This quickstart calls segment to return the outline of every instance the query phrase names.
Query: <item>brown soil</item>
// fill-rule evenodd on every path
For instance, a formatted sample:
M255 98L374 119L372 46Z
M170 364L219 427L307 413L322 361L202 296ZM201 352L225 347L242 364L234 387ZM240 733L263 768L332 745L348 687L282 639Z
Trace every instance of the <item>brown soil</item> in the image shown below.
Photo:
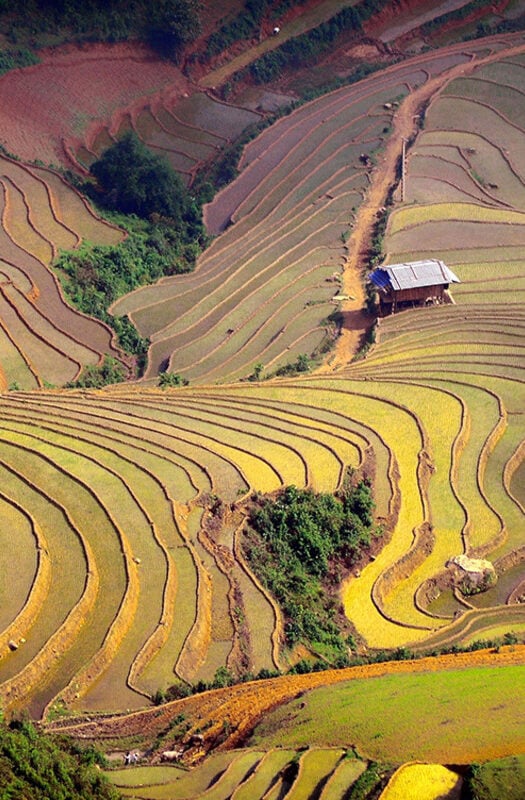
M103 127L110 124L110 133L116 132L123 117L128 113L135 114L149 104L161 103L171 106L178 97L193 92L196 86L186 79L175 65L159 58L146 47L137 43L73 45L41 51L41 64L8 72L0 80L0 141L8 150L25 160L39 159L45 163L61 163L71 167L71 154L84 142L89 146ZM248 64L258 56L260 47L276 46L281 40L271 36L271 31L263 29L263 41L236 44L231 53L220 54L220 68L211 71L209 66L192 77L207 86L224 82L236 68L233 57L238 47L245 49L244 58ZM371 39L364 42L356 42L348 50L348 42L344 43L326 58L326 68L344 69L364 59L371 60L385 58L385 46ZM407 14L417 22L417 9L426 10L429 0L396 0L395 7L384 11L366 26L367 36L376 36L387 28L389 23ZM322 0L310 0L299 7L294 7L281 20L282 25L293 28L294 18L322 5ZM497 7L505 5L504 0Z
M10 71L0 78L0 140L7 150L26 160L39 159L46 163L67 163L66 151L84 141L91 142L102 126L111 120L118 127L118 119L127 112L143 106L156 98L169 102L188 91L188 83L176 66L155 56L144 46L137 44L92 44L88 46L69 46L41 52L41 63L31 67Z
M324 0L305 0L300 4L288 9L278 20L273 21L269 18L264 19L258 36L249 41L243 41L235 42L231 47L220 54L205 68L195 66L191 66L192 78L205 88L215 88L221 86L229 80L234 73L242 69L267 52L277 48L286 40L318 25L321 18L328 19L335 13ZM324 14L310 18L310 12L315 12L315 8L320 8L322 13L324 4L328 6ZM293 23L301 17L306 17L306 26L299 22L299 28ZM282 29L278 36L273 36L273 29L276 24Z
M494 2L483 8L477 9L463 19L455 21L454 20L446 22L438 31L439 35L455 29L460 28L479 20L488 15L488 13L499 14L501 15L508 5L510 0L499 0L499 2Z

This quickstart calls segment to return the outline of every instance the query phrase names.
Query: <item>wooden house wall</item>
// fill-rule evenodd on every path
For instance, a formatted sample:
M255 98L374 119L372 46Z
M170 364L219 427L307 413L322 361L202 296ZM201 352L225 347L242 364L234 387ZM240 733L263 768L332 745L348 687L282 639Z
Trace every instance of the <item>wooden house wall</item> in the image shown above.
M379 292L381 308L384 312L389 313L393 305L398 306L403 303L410 302L423 303L430 298L443 301L445 291L449 285L433 285L435 286L416 287L399 291L392 290L387 293Z
M433 286L417 287L396 291L394 292L396 303L416 301L424 301L428 298L435 298L442 299L443 297L445 286L441 285Z

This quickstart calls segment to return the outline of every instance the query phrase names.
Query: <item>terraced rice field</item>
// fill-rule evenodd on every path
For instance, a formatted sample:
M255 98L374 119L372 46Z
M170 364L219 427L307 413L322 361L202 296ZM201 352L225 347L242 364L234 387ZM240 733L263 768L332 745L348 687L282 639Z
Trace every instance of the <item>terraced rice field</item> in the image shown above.
M155 741L153 759L158 759L171 739L174 722L183 716L187 732L176 739L184 750L183 763L192 765L214 746L223 755L242 743L260 752L275 748L304 750L307 754L301 771L316 776L320 770L308 749L314 741L316 747L342 749L387 763L399 763L416 758L429 762L442 762L454 758L454 764L499 757L523 751L523 721L519 715L522 694L523 644L512 647L426 658L368 665L250 682L171 702L162 706L133 713L99 717L88 721L83 718L57 721L51 724L51 730L64 732L83 742L98 741L111 748L114 741L123 736L136 742L135 746L144 749ZM356 771L345 768L342 760L333 759L336 777L356 779ZM465 696L473 713L465 717ZM194 741L197 732L202 734L197 745ZM329 777L325 789L333 782Z
M117 301L112 309L115 314L129 314L143 336L151 337L150 360L146 380L154 378L162 365L200 384L246 379L257 363L263 364L267 375L301 355L319 353L329 337L329 316L337 309L342 267L346 256L345 241L371 177L361 155L379 153L388 136L396 104L408 93L447 67L468 62L471 56L457 48L446 59L435 54L393 67L354 86L346 87L308 104L271 127L246 147L240 166L242 174L204 210L209 232L220 235L201 258L194 274L165 279L151 287L144 287Z
M177 67L168 61L152 55L151 51L138 43L119 43L114 45L100 44L85 47L72 45L64 48L49 49L41 53L41 63L31 67L12 71L2 76L0 83L0 137L7 150L28 161L38 158L45 163L71 165L77 149L104 138L104 125L111 122L110 133L118 128L127 113L134 113L152 104L174 101L188 91L188 83Z
M523 127L514 101L508 102L525 72L523 55L478 68L468 77L453 81L428 109L425 127L409 156L405 205L396 208L389 218L386 241L389 263L439 256L458 274L462 282L452 291L456 305L409 312L380 321L380 347L350 373L380 382L391 397L402 398L421 419L432 443L434 474L428 486L435 540L432 557L444 564L447 556L438 550L441 537L451 549L454 529L460 537L456 546L477 557L489 553L503 579L500 588L472 600L448 601L446 616L471 608L468 618L480 634L489 609L515 600L512 590L522 581L523 539L523 508L510 490L509 478L523 458L522 431L518 416L523 408L523 308L521 286L523 262L520 246L524 220ZM453 401L461 414L460 428L452 411L445 410ZM425 595L422 581L419 589L412 584L416 602ZM442 467L438 464L440 439L446 447ZM357 599L358 589L349 588L347 603ZM432 418L440 408L439 424L432 434ZM421 579L421 566L409 580ZM438 613L439 599L429 605ZM399 583L391 599L402 591ZM456 179L460 168L463 182ZM442 489L452 494L447 500ZM453 523L453 507L458 517Z
M74 310L66 303L57 279L49 267L59 250L75 248L83 239L107 245L121 240L122 233L96 216L84 200L54 172L14 161L0 155L0 211L2 223L0 229L0 320L2 344L0 351L0 374L4 388L17 386L22 389L40 388L47 384L62 385L77 378L85 365L96 365L102 361L104 353L118 357L111 330L106 326Z
M347 87L302 107L264 132L245 149L239 178L216 197L206 210L206 222L211 233L222 233L202 257L194 274L164 279L154 286L141 288L114 303L113 313L129 314L143 335L151 338L150 361L145 380L152 380L160 369L167 367L197 383L213 383L244 379L252 373L255 364L264 364L266 376L304 353L320 353L330 337L329 315L339 307L340 275L346 256L345 240L352 230L356 212L371 177L360 156L381 149L389 133L396 104L405 94L444 70L470 61L473 55L455 47L446 58L437 53L393 67L354 86ZM505 211L493 211L502 218Z
M156 153L164 156L189 184L198 167L211 160L223 146L236 139L243 129L262 118L259 112L218 101L204 91L197 91L174 64L153 54L149 49L137 43L132 45L120 43L80 48L73 46L43 53L41 64L6 74L0 81L0 137L7 150L28 161L38 158L42 162L85 170L127 130L133 130Z
M208 759L205 764L189 772L170 766L139 767L108 772L107 776L125 797L146 798L153 800L187 800L197 798L218 800L230 798L234 800L260 800L264 797L285 797L289 800L311 797L314 791L324 800L338 800L352 785L366 767L366 762L353 758L345 758L346 753L343 749L317 748L303 752L278 748L266 752L246 750L215 754Z
M270 492L289 484L334 492L349 466L373 479L378 521L384 526L386 545L373 561L346 581L341 598L363 644L372 648L445 646L523 627L523 504L515 485L523 459L522 309L520 275L523 237L523 131L498 92L469 132L456 106L480 105L476 81L515 80L525 63L519 54L472 69L433 100L408 162L407 201L392 212L385 241L390 262L439 255L460 275L455 305L415 310L380 321L379 344L364 358L337 370L282 380L232 383L263 363L267 372L321 346L346 255L341 233L351 228L362 195L375 179L358 157L385 142L395 109L387 106L450 67L470 64L474 45L419 57L310 103L268 130L245 150L241 175L207 210L208 226L219 234L193 274L161 281L118 300L114 313L130 313L143 335L152 336L151 358L146 383L95 392L36 390L44 381L63 380L69 365L107 329L68 310L91 331L67 350L58 314L37 320L38 301L61 296L45 265L58 241L95 235L100 223L54 173L6 160L2 299L5 384L26 363L22 391L0 395L0 505L11 525L0 532L6 554L13 551L13 530L24 554L13 590L1 579L0 693L6 710L27 707L36 715L61 706L92 711L135 709L178 680L210 679L219 666L256 671L281 665L282 620L277 607L242 560L239 544L244 520L241 500L253 491ZM492 558L502 581L482 602L451 591L447 561L462 553ZM191 386L165 391L148 387L167 358L172 369L191 379ZM483 42L483 55L517 43L519 36ZM441 164L424 195L427 164ZM494 153L499 189L492 174L488 153ZM340 769L334 761L317 780L326 778ZM36 183L25 217L19 212ZM115 230L103 225L100 235L115 236ZM446 191L462 173L452 198ZM54 288L36 293L45 279Z
M0 672L5 703L17 705L21 696L40 712L58 693L65 702L98 709L135 706L179 677L186 679L210 678L224 662L237 664L241 643L251 669L272 668L278 663L279 613L239 556L238 538L242 515L226 506L221 532L210 540L194 502L212 493L230 504L250 490L270 491L285 483L306 483L333 490L340 484L346 463L360 464L370 442L362 426L338 422L334 431L321 413L317 431L302 408L282 408L283 425L272 423L273 406L250 404L233 416L225 403L220 417L210 397L182 399L159 392L133 396L123 392L94 398L81 392L2 395L2 440L6 498L18 508L17 526L28 541L27 519L44 534L50 528L45 507L65 518L46 546L51 558L51 578L41 578L34 556L28 557L27 575L20 592L33 585L25 615L21 615L19 594L10 596ZM63 563L70 538L80 546L80 573L53 577ZM54 665L44 682L34 667L47 657ZM81 605L85 623L78 629L67 622ZM241 609L251 636L244 638L234 609ZM27 640L15 652L9 652L8 641ZM63 649L58 658L52 636L62 639ZM73 593L68 595L60 582L67 579ZM40 617L37 598L47 597ZM47 609L55 609L56 623Z
M220 150L236 139L245 128L261 120L262 114L253 110L222 102L203 92L197 92L189 96L179 97L168 96L156 97L153 102L144 101L143 106L132 110L97 131L75 150L75 158L82 167L87 168L112 144L116 142L125 132L132 130L154 153L165 157L186 183L190 183L198 169L215 157Z

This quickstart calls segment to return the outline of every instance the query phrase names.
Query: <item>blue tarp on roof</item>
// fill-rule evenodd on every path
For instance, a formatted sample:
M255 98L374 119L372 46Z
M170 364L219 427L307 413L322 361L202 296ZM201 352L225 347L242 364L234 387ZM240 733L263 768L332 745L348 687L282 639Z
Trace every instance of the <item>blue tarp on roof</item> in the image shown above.
M403 263L384 266L373 271L370 275L370 279L378 288L386 290L392 289L396 291L428 286L444 285L451 283L460 283L459 278L442 261L435 259Z
M383 269L379 268L370 273L369 278L378 288L385 288L390 289L391 287L390 279L388 273Z

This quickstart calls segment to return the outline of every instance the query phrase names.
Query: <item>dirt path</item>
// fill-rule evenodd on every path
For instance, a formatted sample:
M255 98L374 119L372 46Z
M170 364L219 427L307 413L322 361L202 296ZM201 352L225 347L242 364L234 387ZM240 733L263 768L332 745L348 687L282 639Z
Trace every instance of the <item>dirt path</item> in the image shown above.
M368 252L378 212L384 205L390 189L396 183L396 167L402 153L403 139L409 139L417 133L419 113L452 79L470 74L473 70L485 64L525 52L525 45L521 44L482 58L475 58L468 64L460 64L431 79L406 97L397 110L393 122L393 130L377 166L372 173L370 186L364 202L359 209L353 232L348 242L349 255L344 268L342 292L354 298L343 305L343 326L335 350L319 371L326 372L340 369L349 363L359 348L364 334L373 321L363 310L365 296L361 276L368 267ZM446 56L447 48L442 54Z

